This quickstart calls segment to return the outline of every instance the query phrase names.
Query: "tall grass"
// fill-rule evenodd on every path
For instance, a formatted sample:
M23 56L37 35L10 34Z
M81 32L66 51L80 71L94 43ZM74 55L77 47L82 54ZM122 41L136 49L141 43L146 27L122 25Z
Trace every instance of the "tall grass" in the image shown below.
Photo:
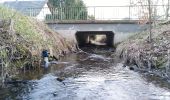
M2 6L0 6L0 18L3 19L10 19L14 20L14 28L17 34L21 35L24 39L25 37L25 40L29 41L33 41L33 42L37 43L41 41L43 41L42 36L40 36L40 35L37 31L34 26L35 26L35 23L31 20L29 19L32 19L28 17L23 15L20 13L12 9L7 8Z

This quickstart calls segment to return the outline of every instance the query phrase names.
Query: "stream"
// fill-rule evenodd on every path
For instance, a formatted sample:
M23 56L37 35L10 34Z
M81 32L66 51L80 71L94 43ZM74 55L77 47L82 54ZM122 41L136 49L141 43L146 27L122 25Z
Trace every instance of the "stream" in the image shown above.
M47 69L41 68L35 71L22 72L17 76L22 80L28 80L28 82L26 83L8 84L6 87L0 88L0 100L170 100L170 84L160 78L153 75L149 75L146 73L135 72L130 70L126 67L121 67L124 65L121 63L119 63L111 56L113 53L111 48L87 48L82 48L83 52L71 54L61 58L57 63L52 65ZM60 78L65 78L62 82L57 81L58 76Z

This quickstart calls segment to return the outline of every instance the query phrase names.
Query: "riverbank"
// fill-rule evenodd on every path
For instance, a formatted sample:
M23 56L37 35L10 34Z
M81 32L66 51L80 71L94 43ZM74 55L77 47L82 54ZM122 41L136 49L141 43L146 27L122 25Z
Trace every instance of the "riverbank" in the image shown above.
M165 24L160 24L156 26L152 29L152 42L149 42L148 39L149 34L149 30L144 31L139 34L136 35L123 42L118 45L116 51L116 55L121 59L123 59L125 65L131 65L135 67L132 69L136 69L153 73L167 79L170 79L170 64L169 59L170 61L170 55L168 51L170 51L170 28L169 30L170 24L168 23L163 23Z
M41 58L41 53L43 49L47 49L50 53L50 56L55 58L59 58L59 57L67 54L72 52L76 52L77 51L76 42L74 41L69 41L67 40L58 33L55 32L48 28L49 27L42 22L36 20L36 19L25 16L14 10L9 9L2 6L0 6L0 64L1 62L0 69L1 76L0 80L4 80L4 77L7 75L12 76L16 74L17 74L18 70L28 66L28 67L32 66L36 66L36 67L40 66Z

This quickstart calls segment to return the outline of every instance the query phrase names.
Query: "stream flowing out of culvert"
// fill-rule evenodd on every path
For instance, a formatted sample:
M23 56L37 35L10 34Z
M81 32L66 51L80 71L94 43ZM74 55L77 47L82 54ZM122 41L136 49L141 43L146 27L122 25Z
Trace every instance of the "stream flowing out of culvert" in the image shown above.
M41 69L37 71L31 71L23 73L20 73L19 78L25 80L29 80L28 84L20 84L22 83L8 85L4 88L0 88L0 100L59 100L170 100L170 85L162 80L155 76L149 75L145 75L145 73L140 73L132 71L127 68L122 67L122 63L115 63L114 59L110 56L113 50L107 48L103 49L93 48L82 48L87 52L81 52L76 54L72 54L62 58L58 64L50 66L48 69ZM60 82L56 79L60 77L64 78L63 82Z

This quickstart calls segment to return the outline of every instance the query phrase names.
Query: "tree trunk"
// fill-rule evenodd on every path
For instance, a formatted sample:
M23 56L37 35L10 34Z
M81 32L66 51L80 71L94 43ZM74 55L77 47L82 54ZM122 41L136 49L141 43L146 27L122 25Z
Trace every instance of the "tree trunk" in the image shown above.
M148 4L149 8L148 7L149 13L149 42L151 42L152 38L152 27L151 14L152 13L151 10L151 0L148 0Z

